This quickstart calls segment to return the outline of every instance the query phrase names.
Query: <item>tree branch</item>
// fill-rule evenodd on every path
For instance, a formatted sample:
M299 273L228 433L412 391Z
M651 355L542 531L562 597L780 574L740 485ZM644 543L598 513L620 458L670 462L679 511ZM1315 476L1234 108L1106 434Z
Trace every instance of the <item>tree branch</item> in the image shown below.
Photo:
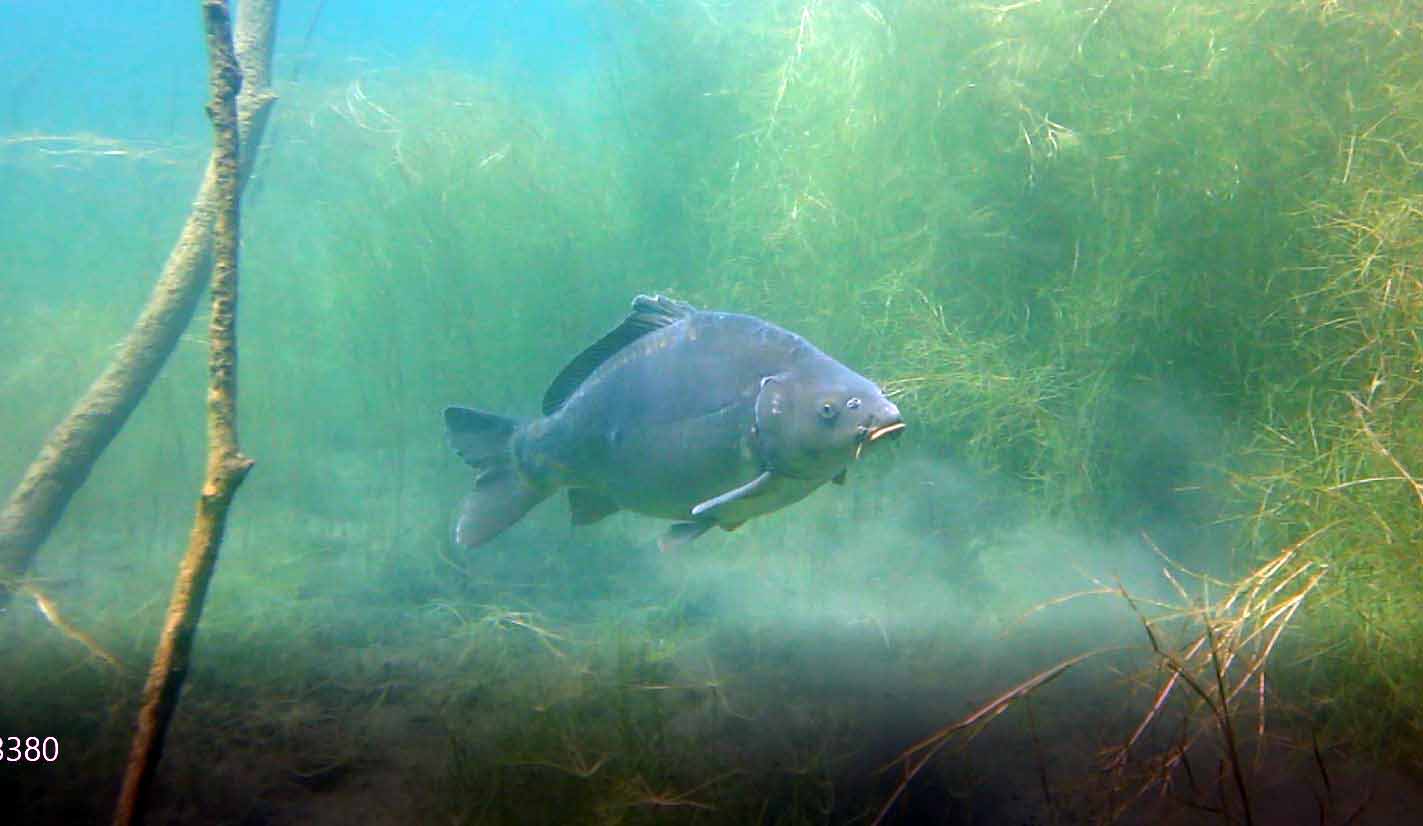
M237 427L237 350L235 329L238 291L239 171L238 91L242 81L235 54L226 0L203 0L202 6L210 64L210 100L206 110L214 126L214 200L212 301L207 409L208 450L206 474L189 543L178 573L168 613L143 693L143 701L114 821L117 826L138 823L145 811L145 802L189 664L195 634L223 537L229 505L253 463L239 449Z
M217 151L208 165L189 216L167 260L155 288L131 331L119 345L114 359L48 437L0 512L0 608L5 606L77 490L84 484L95 464L143 398L189 324L209 274L211 263L211 235L217 209ZM268 85L278 0L245 0L240 4L236 52L245 79L237 102L239 141L245 147L238 173L238 188L245 186L275 97Z

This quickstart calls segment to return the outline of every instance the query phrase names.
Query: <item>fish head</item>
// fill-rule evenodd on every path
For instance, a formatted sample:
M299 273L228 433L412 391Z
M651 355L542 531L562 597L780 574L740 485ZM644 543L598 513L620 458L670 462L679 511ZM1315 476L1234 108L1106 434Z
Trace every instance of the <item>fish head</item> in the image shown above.
M756 405L757 442L763 459L776 473L800 479L831 479L860 456L866 447L883 439L896 439L905 427L900 411L875 383L827 357L808 365L763 379Z

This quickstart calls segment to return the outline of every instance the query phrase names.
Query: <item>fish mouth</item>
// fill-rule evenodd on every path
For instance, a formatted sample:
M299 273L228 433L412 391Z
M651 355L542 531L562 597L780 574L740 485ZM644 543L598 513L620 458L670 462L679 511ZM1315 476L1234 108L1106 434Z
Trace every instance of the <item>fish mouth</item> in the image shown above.
M897 421L868 430L864 441L873 442L883 437L898 438L899 434L907 427L906 423L902 421Z
M866 445L885 437L896 439L907 426L902 420L897 420L873 428L865 427L860 427L860 437L857 441L855 451L855 460L859 459Z

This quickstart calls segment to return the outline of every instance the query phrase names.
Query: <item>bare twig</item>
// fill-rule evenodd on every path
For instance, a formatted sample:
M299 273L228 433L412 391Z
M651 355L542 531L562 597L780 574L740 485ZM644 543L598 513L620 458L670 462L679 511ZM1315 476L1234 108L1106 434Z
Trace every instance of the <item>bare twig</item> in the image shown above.
M1121 648L1105 648L1091 651L1069 658L1021 682L960 720L942 728L904 751L882 770L898 765L903 768L904 775L871 825L881 824L891 809L919 772L959 733L966 732L969 741L990 722L1007 710L1017 701L1060 676L1073 667L1089 658Z
M1207 621L1206 630L1211 656L1212 669L1216 686L1218 703L1215 707L1219 723L1227 749L1227 758L1242 806L1247 826L1253 826L1253 813L1240 759L1234 725L1228 701L1220 647L1211 624Z
M122 663L89 634L67 621L62 615L54 601L33 584L20 585L18 590L34 599L42 615L56 628L70 638L84 646L92 655L102 661L116 672L122 673L125 669Z
M146 798L188 667L192 646L225 529L228 506L254 462L240 452L237 431L237 353L235 329L238 287L237 259L239 227L238 183L239 151L237 96L242 79L235 54L226 0L203 0L202 7L210 64L210 99L207 110L215 132L214 166L216 187L213 245L212 307L210 325L209 388L207 402L208 455L205 479L186 554L182 560L165 623L143 693L143 701L115 817L116 826L141 822Z
M1207 592L1199 602L1191 597L1182 582L1167 569L1164 573L1185 606L1164 616L1149 617L1141 610L1140 601L1122 588L1121 595L1136 614L1152 649L1168 674L1156 691L1151 706L1124 743L1110 752L1105 768L1116 773L1127 767L1130 750L1161 715L1177 687L1185 686L1194 702L1182 718L1182 728L1169 752L1153 766L1146 781L1116 807L1117 815L1152 787L1168 788L1175 768L1183 768L1196 798L1186 804L1210 808L1223 816L1240 816L1247 825L1253 822L1253 810L1236 726L1236 698L1253 682L1256 686L1258 748L1265 735L1265 669L1283 633L1304 601L1313 593L1329 569L1325 564L1302 556L1301 548L1331 527L1326 525L1286 548L1234 584L1226 597L1212 602L1209 592L1210 577L1197 576ZM1199 796L1210 791L1197 788L1187 756L1194 746L1212 728L1219 731L1225 759L1220 766L1219 803L1205 803ZM1162 622L1181 618L1198 624L1202 630L1179 648L1170 647L1157 628ZM1235 813L1225 794L1232 785L1244 814ZM1209 712L1209 725L1199 726L1192 720L1203 709Z

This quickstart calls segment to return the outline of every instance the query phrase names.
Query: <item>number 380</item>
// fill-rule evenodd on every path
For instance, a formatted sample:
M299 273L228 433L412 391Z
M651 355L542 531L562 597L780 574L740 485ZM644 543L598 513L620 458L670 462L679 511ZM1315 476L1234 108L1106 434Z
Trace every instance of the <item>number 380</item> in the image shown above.
M0 759L9 762L53 762L58 759L59 747L58 740L54 737L28 737L8 736L0 739Z

